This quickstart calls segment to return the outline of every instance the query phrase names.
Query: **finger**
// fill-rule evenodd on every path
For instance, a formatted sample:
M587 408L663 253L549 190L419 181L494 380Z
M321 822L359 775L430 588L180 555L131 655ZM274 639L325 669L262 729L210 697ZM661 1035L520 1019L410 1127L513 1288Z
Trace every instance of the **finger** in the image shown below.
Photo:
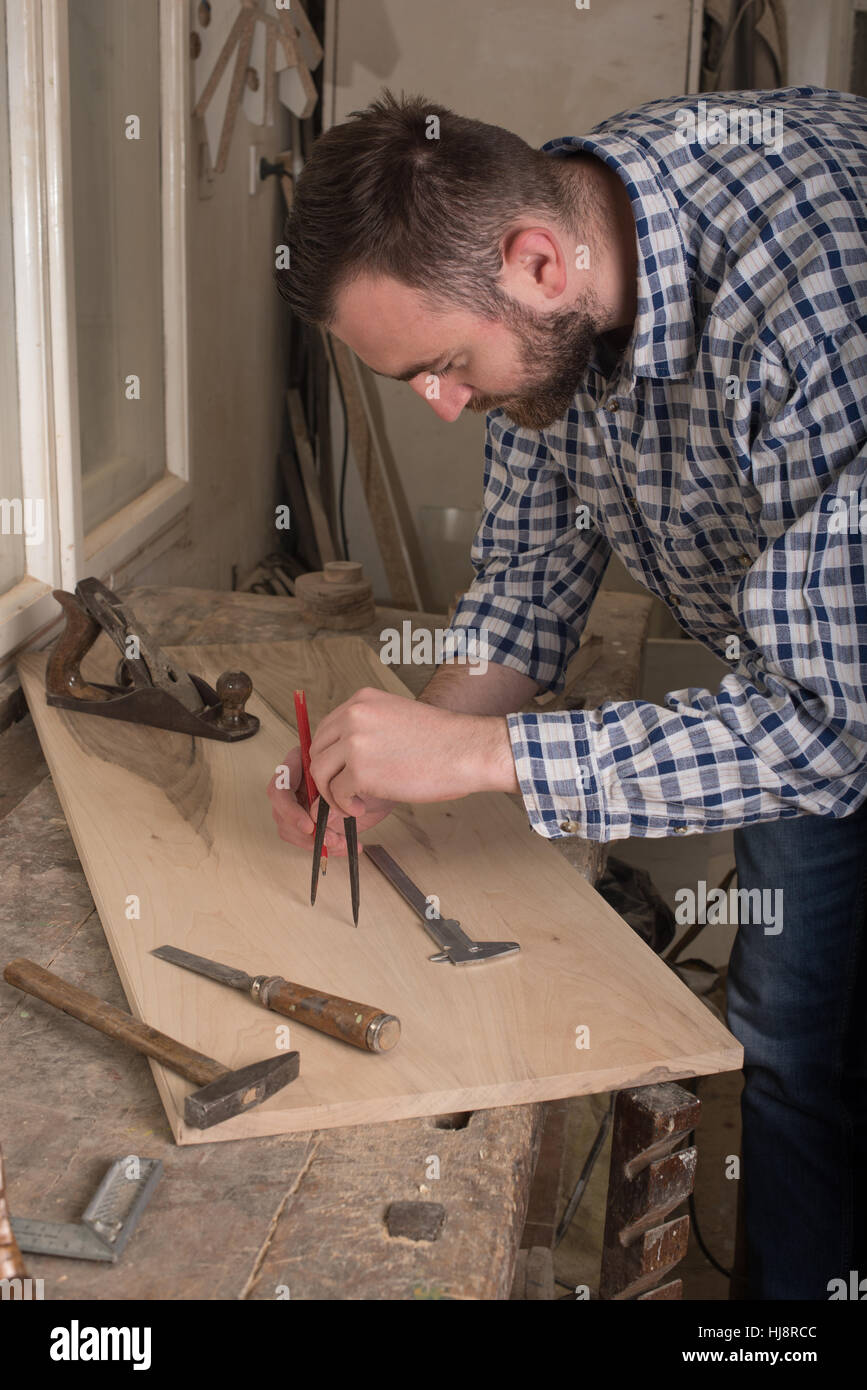
M330 787L333 803L340 808L343 816L359 818L364 816L368 808L364 800L356 794L345 768L333 780Z
M350 775L344 765L337 768L327 781L327 790L323 788L321 793L329 803L332 808L338 812L341 818L356 817L363 814L365 808L363 800L355 794L354 788L350 781Z
M268 792L273 817L281 837L293 843L302 843L311 838L315 831L315 825L306 809L297 802L293 793L286 790L273 789L269 787Z
M349 726L347 717L350 710L354 710L357 705L370 703L371 698L375 700L379 697L390 699L387 693L371 689L363 689L358 691L346 701L327 714L319 723L311 744L311 757L314 752L321 754L348 732Z
M277 826L279 837L285 842L312 852L315 827L315 822L303 812L303 822L291 813L286 813L280 808L272 805L272 816ZM325 843L329 851L329 855L333 854L339 857L345 856L347 852L346 838L340 829L333 829L329 826L326 832ZM337 824L341 824L339 816L334 816Z
M330 749L314 758L311 751L311 771L320 794L329 804L333 808L336 804L334 798L331 794L331 785L334 779L343 769L345 765L345 759L339 743L335 743Z
M310 753L312 759L319 756L338 742L343 733L343 726L339 710L335 710L320 723L312 739Z
M293 794L299 787L303 773L300 748L296 747L288 752L283 762L278 765L268 785L268 794L287 795L291 798Z
M272 806L272 816L275 822L279 836L283 841L312 851L314 826L307 817L308 824L303 824L297 820L284 814L276 807Z

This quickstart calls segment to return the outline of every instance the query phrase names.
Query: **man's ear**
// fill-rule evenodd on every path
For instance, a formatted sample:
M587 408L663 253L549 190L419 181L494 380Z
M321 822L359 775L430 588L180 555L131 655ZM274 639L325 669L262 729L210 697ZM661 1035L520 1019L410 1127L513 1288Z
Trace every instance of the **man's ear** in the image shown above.
M503 262L502 281L504 289L515 298L530 305L535 301L557 299L565 293L568 282L568 271L563 247L556 233L543 225L513 229L503 240Z

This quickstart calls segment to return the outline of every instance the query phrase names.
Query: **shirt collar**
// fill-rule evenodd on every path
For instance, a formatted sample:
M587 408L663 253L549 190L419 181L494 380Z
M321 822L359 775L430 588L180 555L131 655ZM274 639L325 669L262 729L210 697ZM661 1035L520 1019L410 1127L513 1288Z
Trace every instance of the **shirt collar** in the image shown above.
M624 183L631 200L638 235L637 310L634 330L624 353L622 368L624 382L635 377L681 378L690 374L696 357L696 337L691 280L674 205L648 152L632 139L607 132L597 138L591 135L561 137L542 145L543 152L562 157L581 150L594 155L614 170Z

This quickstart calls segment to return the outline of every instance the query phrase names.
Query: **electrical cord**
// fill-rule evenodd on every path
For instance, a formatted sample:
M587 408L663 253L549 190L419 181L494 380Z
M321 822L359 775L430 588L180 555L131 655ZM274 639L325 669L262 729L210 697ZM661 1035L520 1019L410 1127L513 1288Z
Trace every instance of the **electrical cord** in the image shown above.
M689 1193L688 1200L688 1208L692 1230L695 1236L696 1242L703 1255L716 1270L727 1279L732 1280L732 1271L725 1269L710 1251L702 1236L698 1220L695 1202L694 1190ZM693 1080L693 1092L698 1098L699 1084L700 1078L696 1077ZM691 1130L687 1142L692 1143L696 1132Z
M344 504L348 457L349 434L348 429L348 414L341 380L334 356L330 336L326 333L324 334L328 355L337 384L341 407L343 422L343 445L339 488L338 515L343 553L345 561L350 558L345 524L345 509Z

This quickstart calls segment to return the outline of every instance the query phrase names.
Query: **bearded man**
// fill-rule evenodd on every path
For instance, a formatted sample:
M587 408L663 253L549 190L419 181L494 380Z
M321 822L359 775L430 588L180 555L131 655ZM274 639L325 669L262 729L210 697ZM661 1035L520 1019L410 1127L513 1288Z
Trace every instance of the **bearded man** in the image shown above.
M693 97L656 101L534 150L510 131L461 117L422 98L383 97L321 137L298 181L286 234L292 264L278 273L278 288L304 322L326 326L377 373L404 381L446 422L468 409L487 413L484 516L471 553L476 575L451 624L485 635L486 672L443 664L417 702L363 689L321 721L312 745L312 774L333 811L328 852L343 853L342 816L370 828L397 802L434 802L488 789L520 793L536 833L601 840L734 830L740 889L782 893L782 923L740 925L728 974L728 1022L744 1046L743 1168L750 1297L827 1299L831 1282L867 1268L864 1177L867 1172L867 802L865 384L867 373L867 101L808 88L715 95L709 123ZM639 700L568 712L517 714L535 691L559 688L612 551L684 628L730 666L718 689L673 691L661 707ZM290 790L268 789L282 839L309 848L314 825ZM299 783L299 750L286 759Z

